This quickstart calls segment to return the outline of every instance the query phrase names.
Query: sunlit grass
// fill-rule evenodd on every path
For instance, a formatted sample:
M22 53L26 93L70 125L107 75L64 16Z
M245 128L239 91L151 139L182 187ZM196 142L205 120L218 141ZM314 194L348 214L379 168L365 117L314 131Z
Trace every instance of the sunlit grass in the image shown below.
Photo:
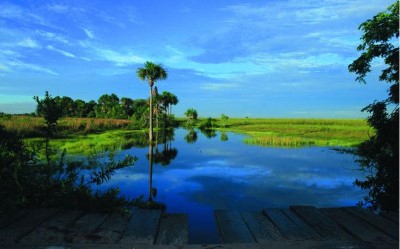
M143 147L148 145L148 140L147 133L142 131L117 130L107 131L98 134L78 135L71 136L67 138L50 139L50 148L57 148L60 152L65 150L68 155L95 155L107 151L112 151L112 152L130 148L133 146L138 147ZM25 139L25 143L30 147L34 148L35 147L44 149L45 138L31 138L29 139Z
M264 146L283 147L324 146L339 146L350 147L355 146L368 139L374 134L374 130L362 119L270 119L230 118L227 120L217 120L217 125L216 129L224 131L229 131L247 135L243 142L248 144ZM146 144L146 138L143 132L132 130L132 122L128 120L88 118L63 118L59 120L58 129L61 135L58 139L52 139L53 145L61 149L65 149L72 154L83 152L86 154L100 151L111 150L128 147L134 143L141 144ZM0 119L0 123L8 130L16 131L26 137L37 138L28 141L39 141L38 137L45 137L45 126L43 118L27 116L11 116L7 118ZM202 119L197 122L201 123Z
M110 130L115 129L124 129L128 128L132 125L132 121L123 119L112 119L90 118L61 118L58 122L58 126L57 128L58 132L65 134L77 133L84 134L92 133L98 131ZM0 119L0 124L4 126L6 130L13 131L26 137L36 137L45 136L45 130L46 126L43 118L39 117L25 116L18 116L12 115L11 117L5 118Z
M368 126L367 122L362 119L229 119L222 124L219 129L227 131L231 131L247 135L244 141L244 143L265 146L294 147L307 146L343 146L348 147L355 146L368 139L374 132L372 128Z

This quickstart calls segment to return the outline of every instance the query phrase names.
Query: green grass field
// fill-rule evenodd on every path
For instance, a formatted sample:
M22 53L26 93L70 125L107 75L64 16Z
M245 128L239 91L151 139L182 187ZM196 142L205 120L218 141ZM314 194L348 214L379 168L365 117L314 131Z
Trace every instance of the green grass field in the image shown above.
M263 146L289 147L310 146L341 146L348 147L355 146L366 140L374 133L373 129L369 127L366 121L362 119L247 119L239 119L233 118L227 120L224 124L220 125L220 130L237 132L248 136L244 141L245 143Z
M215 129L227 132L234 132L246 135L244 143L261 146L280 147L325 146L331 146L350 147L355 146L366 140L374 134L373 128L369 127L366 121L362 119L281 119L262 118L258 119L242 118L232 118L225 120L215 119L216 124ZM125 147L133 143L146 144L143 130L139 130L131 129L132 122L128 120L102 119L85 118L62 118L59 122L59 130L62 135L58 139L53 139L52 144L61 149L67 149L68 152L75 154L83 151L93 153L97 151L111 150ZM42 118L26 116L12 116L0 119L0 124L4 126L6 129L18 132L31 142L39 141L45 134L45 126ZM201 123L204 120L199 120L197 124ZM186 121L180 119L181 124Z

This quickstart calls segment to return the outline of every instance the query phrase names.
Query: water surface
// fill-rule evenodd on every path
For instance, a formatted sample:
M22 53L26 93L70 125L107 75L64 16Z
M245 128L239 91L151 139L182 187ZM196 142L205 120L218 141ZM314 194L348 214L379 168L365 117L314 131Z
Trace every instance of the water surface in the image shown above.
M337 152L331 148L319 147L295 148L271 148L247 145L242 142L244 136L233 133L223 133L219 132L203 135L199 130L192 130L176 129L172 141L162 142L153 148L152 188L156 189L155 201L164 203L169 213L187 213L189 217L189 243L219 243L213 215L213 209L232 209L242 211L259 211L263 208L286 207L293 205L311 205L319 207L354 206L366 193L353 185L355 178L361 176L354 161L354 156ZM149 148L131 147L120 152L139 157L134 166L119 170L104 187L119 187L122 193L132 198L144 195L146 200L149 195Z

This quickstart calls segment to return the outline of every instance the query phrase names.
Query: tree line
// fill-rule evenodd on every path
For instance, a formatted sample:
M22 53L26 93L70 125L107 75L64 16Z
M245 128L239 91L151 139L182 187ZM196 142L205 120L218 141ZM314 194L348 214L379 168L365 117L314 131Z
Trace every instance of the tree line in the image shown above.
M102 94L97 101L91 100L87 102L80 99L73 99L67 96L58 96L52 97L54 104L53 108L59 115L61 117L104 118L123 119L128 119L140 121L144 121L147 117L149 112L149 100L143 99L132 99L128 97L123 97L119 98L116 94L112 93L112 94ZM172 115L172 105L176 105L178 102L178 98L172 93L165 91L159 94L155 91L153 100L153 105L157 107L153 112L162 113L166 115ZM33 98L37 101L36 113L38 116L42 116L46 115L46 107L47 105L36 96ZM49 96L49 92L46 92L45 96Z

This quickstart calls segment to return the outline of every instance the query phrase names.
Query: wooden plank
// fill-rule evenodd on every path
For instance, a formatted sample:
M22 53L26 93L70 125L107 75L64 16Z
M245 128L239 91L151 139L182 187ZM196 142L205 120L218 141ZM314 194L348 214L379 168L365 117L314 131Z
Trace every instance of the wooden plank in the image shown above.
M26 209L16 209L18 210L14 210L3 213L0 214L0 229L4 228L13 223L24 216L28 213L28 210Z
M220 232L221 238L224 243L254 243L255 241L252 235L242 217L238 211L226 210L214 210L214 214L216 219L216 222Z
M370 224L379 229L390 236L394 239L399 240L399 229L398 224L395 223L376 214L370 211L361 208L355 207L347 207L343 209L361 218Z
M326 239L332 239L345 240L352 239L352 236L344 231L343 229L328 216L316 208L312 206L292 206L289 208L299 216L319 234Z
M188 214L166 214L161 217L160 225L158 234L156 240L155 244L162 245L184 245L188 244Z
M68 226L68 230L64 239L67 243L79 243L80 241L84 241L86 240L86 236L95 231L100 225L109 215L104 213L86 213L81 217L73 224L69 227Z
M310 239L311 237L306 234L287 216L283 213L281 209L264 209L263 211L271 220L285 237L289 240L301 240Z
M40 208L31 210L24 216L20 219L6 227L0 230L0 243L4 243L15 242L20 238L27 234L40 225L46 220L55 214L59 209Z
M121 238L120 243L148 244L149 245L154 244L158 228L159 222L161 215L161 210L153 210L137 209L133 215L132 219L129 223L127 228L123 235L122 240Z
M259 243L267 243L271 241L281 241L287 239L281 234L276 226L261 212L242 212L241 214L244 220L256 241Z
M52 217L44 222L38 227L30 233L22 238L20 242L24 244L52 243L53 242L64 242L64 238L67 231L67 227L74 223L83 213L83 211L77 210L61 210Z
M293 212L292 210L288 209L282 209L282 212L294 222L306 236L314 239L318 239L322 237L313 229L302 219Z
M341 226L345 228L348 232L354 235L358 238L366 242L390 241L393 241L393 239L384 233L375 228L367 223L360 218L340 208L325 208L320 210L329 215L333 220Z
M118 243L120 240L131 218L131 215L115 214L110 214L100 225L96 230L83 238L80 238L79 242L82 243L99 243L97 244L105 243L109 244L114 243Z
M399 224L399 212L387 211L381 211L380 214L381 216L386 218L396 223L397 224Z

